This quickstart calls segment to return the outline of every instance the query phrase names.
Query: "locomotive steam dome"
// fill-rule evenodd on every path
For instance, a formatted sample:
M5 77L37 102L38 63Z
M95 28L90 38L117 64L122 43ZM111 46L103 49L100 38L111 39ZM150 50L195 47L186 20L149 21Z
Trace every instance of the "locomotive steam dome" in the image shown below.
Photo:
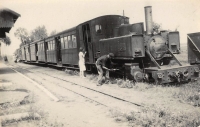
M149 39L148 43L148 47L151 54L156 60L158 60L162 59L165 54L168 50L168 48L166 44L166 40L161 36L158 35L154 36L150 39Z

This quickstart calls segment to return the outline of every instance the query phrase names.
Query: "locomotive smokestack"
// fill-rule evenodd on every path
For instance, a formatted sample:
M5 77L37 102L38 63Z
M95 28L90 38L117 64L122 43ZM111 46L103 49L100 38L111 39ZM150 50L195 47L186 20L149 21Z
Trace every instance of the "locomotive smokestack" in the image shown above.
M151 34L153 30L153 26L152 17L152 7L150 6L146 6L145 9L145 14L146 28L146 34Z

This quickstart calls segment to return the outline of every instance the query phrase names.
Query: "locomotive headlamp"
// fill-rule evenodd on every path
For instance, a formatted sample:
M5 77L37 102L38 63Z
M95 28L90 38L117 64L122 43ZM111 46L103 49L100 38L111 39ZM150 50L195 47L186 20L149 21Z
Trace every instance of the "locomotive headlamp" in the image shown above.
M183 74L184 78L187 78L189 73L188 74L188 69L184 71Z
M161 78L159 79L163 78L163 74L161 73L157 73L158 78Z
M181 72L179 71L178 71L174 72L174 73L176 77L180 77Z

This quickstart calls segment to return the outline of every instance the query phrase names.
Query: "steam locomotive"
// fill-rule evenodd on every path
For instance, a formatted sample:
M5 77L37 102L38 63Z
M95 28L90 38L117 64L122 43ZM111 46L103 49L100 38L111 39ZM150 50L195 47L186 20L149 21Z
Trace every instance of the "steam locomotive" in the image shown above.
M20 47L21 52L22 60L26 62L33 62L49 64L53 64L57 66L64 66L67 68L71 68L78 69L78 55L80 47L84 48L87 53L85 57L87 71L91 71L95 69L95 61L101 56L112 52L116 56L111 60L116 64L111 67L120 70L117 72L122 74L126 77L135 81L151 80L160 83L165 83L187 81L195 79L199 76L199 69L197 65L193 65L183 66L182 65L175 56L174 54L179 54L180 48L179 32L175 31L174 32L164 31L158 31L153 27L152 14L152 10L151 6L147 6L145 9L146 31L144 31L144 22L139 23L129 24L129 18L124 16L116 15L107 15L95 18L91 20L82 23L70 29L61 32L47 38L36 41L29 44L24 45ZM171 60L175 60L179 66L170 67L169 64Z

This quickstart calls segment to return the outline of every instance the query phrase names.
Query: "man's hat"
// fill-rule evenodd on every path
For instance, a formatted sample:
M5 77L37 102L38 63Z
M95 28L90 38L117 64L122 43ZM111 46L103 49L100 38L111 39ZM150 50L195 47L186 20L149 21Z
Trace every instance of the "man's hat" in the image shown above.
M114 54L112 53L107 54L111 57L114 57Z

